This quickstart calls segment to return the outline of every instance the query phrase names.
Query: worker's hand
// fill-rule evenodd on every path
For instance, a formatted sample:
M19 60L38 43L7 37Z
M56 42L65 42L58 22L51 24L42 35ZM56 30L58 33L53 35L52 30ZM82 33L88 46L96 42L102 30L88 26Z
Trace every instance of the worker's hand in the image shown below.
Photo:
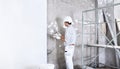
M61 39L64 43L65 42L65 38L64 35L61 35Z

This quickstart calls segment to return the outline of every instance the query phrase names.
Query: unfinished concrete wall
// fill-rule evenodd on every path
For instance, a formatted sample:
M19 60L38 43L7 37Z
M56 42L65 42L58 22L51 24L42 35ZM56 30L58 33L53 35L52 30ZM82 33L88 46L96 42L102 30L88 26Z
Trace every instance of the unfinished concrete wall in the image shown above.
M64 30L62 26L63 20L64 17L66 16L70 16L72 17L74 22L75 22L75 25L74 26L78 29L77 34L78 32L81 33L81 28L82 12L84 10L94 8L94 0L48 0L48 26L51 22L55 21L57 22L60 33L64 34ZM62 42L59 40L58 40L51 38L48 34L48 50L47 48L48 52L48 63L52 63L55 64L55 69L65 69L66 65L65 67L64 52L64 47L63 42ZM74 64L74 66L80 65L81 63L81 44L80 46L81 42L81 35L76 38L78 38L77 41L77 45L75 49L74 60L73 58Z

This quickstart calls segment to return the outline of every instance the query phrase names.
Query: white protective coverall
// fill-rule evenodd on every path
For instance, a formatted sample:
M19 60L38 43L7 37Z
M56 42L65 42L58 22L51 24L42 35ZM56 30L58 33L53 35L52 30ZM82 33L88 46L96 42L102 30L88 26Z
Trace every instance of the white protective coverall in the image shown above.
M65 41L64 46L65 44L65 54L66 68L69 69L74 69L73 66L73 61L72 60L74 52L75 45L76 39L76 32L75 28L71 25L69 26L65 29ZM66 20L63 21L69 21L71 23L72 22L71 17L67 17ZM74 44L74 45L73 46L73 44Z

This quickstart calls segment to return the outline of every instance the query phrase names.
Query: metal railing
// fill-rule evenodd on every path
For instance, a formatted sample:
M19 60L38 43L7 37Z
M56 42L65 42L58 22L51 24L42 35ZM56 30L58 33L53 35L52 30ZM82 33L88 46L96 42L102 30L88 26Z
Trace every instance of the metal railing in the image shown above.
M83 11L82 14L82 45L81 52L82 56L81 59L82 69L86 69L86 66L92 64L93 62L96 68L98 63L99 65L99 61L97 61L99 56L101 53L97 53L99 52L97 51L100 46L98 47L93 44L97 44L99 45L103 46L101 45L105 46L106 45L106 47L104 47L104 49L107 48L108 45L111 45L112 48L115 49L116 58L117 57L118 57L116 61L117 67L111 66L112 67L117 68L115 69L120 69L120 65L119 67L120 63L119 61L120 59L120 51L114 46L118 46L117 41L117 36L119 36L120 35L120 31L119 33L115 33L117 32L116 30L116 26L115 19L114 17L111 21L112 25L114 25L114 27L111 27L111 26L110 22L109 17L105 11L105 9L112 7L113 7L113 10L115 6L120 6L120 3L116 3L118 4L114 4L107 6L97 8ZM88 14L88 17L90 12L91 12L95 13L92 15L95 16L96 15L95 11L97 10L98 11L103 11L102 14L104 14L106 20L107 21L102 23L98 23L94 20L98 20L100 18L95 19L95 17L92 18L94 19L90 20L87 20L87 17L86 19L85 14ZM106 35L105 31L101 28L99 27L102 27L102 24L107 25L108 25L108 29L110 32L112 39L109 39ZM101 36L102 38L103 36L103 43L102 44L98 43L96 43L96 40L102 40L102 39L100 39L96 38ZM86 34L86 30L84 27L86 26L89 25L88 27L91 29L86 29L88 30L89 30ZM95 46L88 47L88 44L92 44ZM85 49L90 49L89 52L87 52L88 50ZM105 28L107 27L105 26L104 26ZM91 30L92 27L92 32ZM84 37L87 36L89 37ZM105 42L107 41L108 43ZM112 16L114 16L113 14ZM97 36L96 34L97 32ZM107 29L106 30L107 32ZM90 40L91 39L93 40Z

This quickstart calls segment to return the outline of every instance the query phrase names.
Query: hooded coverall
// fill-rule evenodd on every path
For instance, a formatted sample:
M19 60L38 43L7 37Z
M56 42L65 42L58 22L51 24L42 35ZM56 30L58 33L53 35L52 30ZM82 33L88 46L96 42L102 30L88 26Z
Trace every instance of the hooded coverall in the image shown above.
M73 63L72 59L74 52L75 45L76 39L76 31L74 27L73 28L71 24L70 26L68 26L65 30L65 44L64 42L65 48L65 53L66 67L68 69L73 69Z

